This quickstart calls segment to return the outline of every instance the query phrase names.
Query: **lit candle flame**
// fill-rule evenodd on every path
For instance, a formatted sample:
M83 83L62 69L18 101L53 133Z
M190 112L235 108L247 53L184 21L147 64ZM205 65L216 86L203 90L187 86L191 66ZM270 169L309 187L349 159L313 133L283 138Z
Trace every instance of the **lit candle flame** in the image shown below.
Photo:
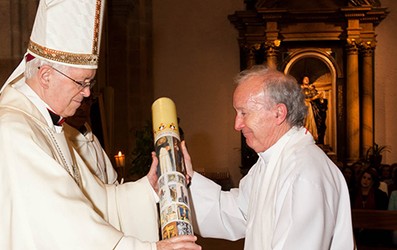
M121 153L123 152L119 151L117 155L113 156L115 157L116 165L118 167L124 167L125 165L125 155Z

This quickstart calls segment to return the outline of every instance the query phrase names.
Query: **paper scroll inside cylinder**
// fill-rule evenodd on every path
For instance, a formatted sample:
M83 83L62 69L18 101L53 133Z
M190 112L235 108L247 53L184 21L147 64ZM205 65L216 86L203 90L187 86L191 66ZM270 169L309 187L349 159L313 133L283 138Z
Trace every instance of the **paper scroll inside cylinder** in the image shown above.
M163 97L156 100L152 106L152 115L155 150L159 160L159 163L157 171L159 178L158 182L159 186L160 212L162 239L167 239L175 236L182 235L193 234L193 230L191 222L191 214L185 176L185 167L182 153L180 149L180 137L175 104L171 99Z

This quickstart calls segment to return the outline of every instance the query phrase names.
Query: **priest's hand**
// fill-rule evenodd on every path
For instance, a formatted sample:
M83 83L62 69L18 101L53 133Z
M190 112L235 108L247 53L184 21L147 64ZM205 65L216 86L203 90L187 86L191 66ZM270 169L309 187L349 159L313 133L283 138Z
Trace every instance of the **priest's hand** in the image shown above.
M158 159L155 152L153 152L151 153L152 159L152 163L150 167L150 169L147 175L149 182L156 193L158 193L159 188L158 185L158 178L157 173Z
M181 143L181 147L185 163L187 178L187 182L189 183L191 178L193 177L194 172L191 160L191 158L188 152L185 141L182 141Z
M181 249L190 250L201 250L201 246L197 245L195 242L197 239L197 237L192 235L184 235L180 236L176 236L169 239L163 240L160 241L156 243L157 247L157 250L177 250Z

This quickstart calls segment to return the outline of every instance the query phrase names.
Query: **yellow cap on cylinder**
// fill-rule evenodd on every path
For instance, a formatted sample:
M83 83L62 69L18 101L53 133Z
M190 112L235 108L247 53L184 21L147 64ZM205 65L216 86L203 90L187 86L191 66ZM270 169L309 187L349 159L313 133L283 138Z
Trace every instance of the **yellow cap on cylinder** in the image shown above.
M170 98L165 97L161 97L156 100L152 105L152 119L154 138L155 143L159 137L169 135L174 136L180 139L179 132L176 109L175 104Z

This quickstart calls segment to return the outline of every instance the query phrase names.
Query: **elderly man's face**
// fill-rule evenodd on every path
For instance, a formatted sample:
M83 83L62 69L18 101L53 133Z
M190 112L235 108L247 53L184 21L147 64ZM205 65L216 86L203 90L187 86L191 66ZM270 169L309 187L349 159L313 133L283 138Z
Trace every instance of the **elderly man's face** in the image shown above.
M55 112L63 117L69 117L74 115L76 111L80 106L84 98L90 96L90 91L89 87L82 88L82 87L70 79L61 74L55 70L51 68L48 69L51 71L50 80L53 83L49 85L49 88L45 92L45 101ZM92 69L81 69L70 67L63 73L71 78L79 82L88 82L94 78L96 70Z
M252 148L256 152L262 152L266 150L274 144L277 133L276 132L277 125L276 124L276 114L273 108L266 109L264 99L264 95L262 89L262 81L256 77L251 77L236 88L233 98L233 105L236 112L235 125L235 129L242 132L246 140L247 145Z

